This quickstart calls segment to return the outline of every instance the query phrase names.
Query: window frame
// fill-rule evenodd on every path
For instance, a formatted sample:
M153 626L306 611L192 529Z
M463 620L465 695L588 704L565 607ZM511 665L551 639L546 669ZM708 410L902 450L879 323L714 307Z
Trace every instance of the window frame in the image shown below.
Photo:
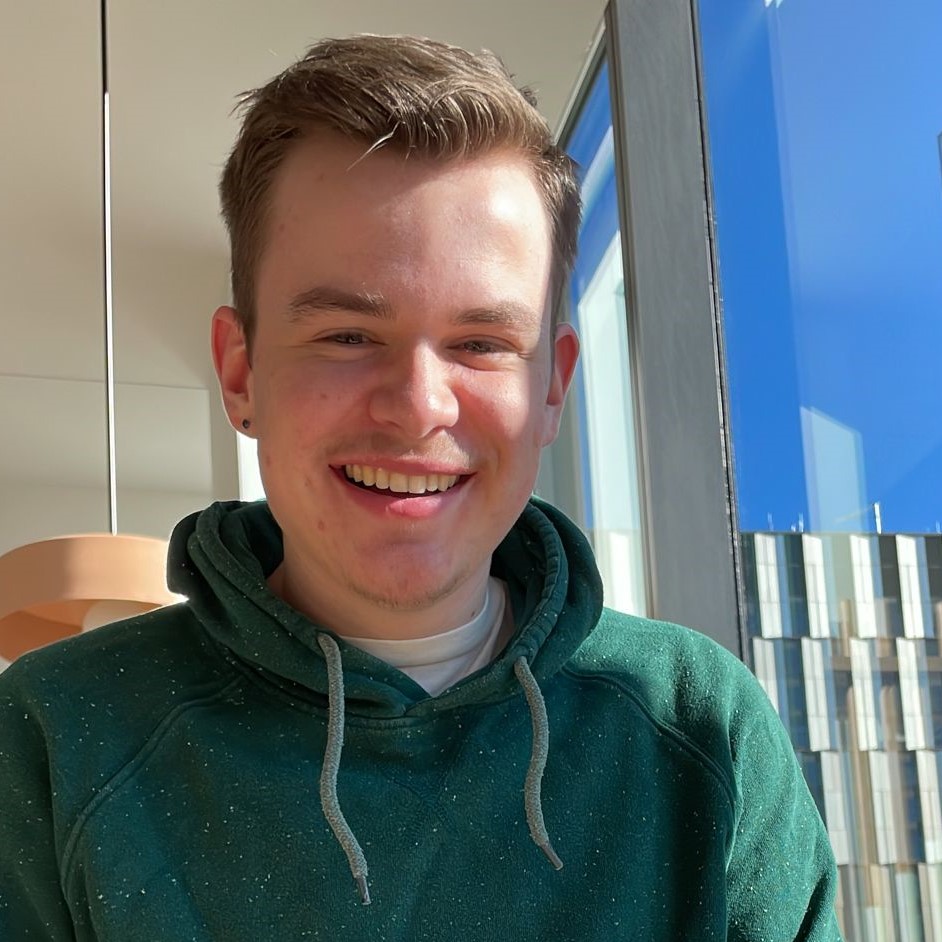
M741 563L729 423L705 115L698 36L696 0L611 0L606 10L601 39L592 52L559 132L564 143L603 56L608 59L631 368L638 446L642 528L646 560L645 583L650 617L681 623L709 635L744 660L748 659Z

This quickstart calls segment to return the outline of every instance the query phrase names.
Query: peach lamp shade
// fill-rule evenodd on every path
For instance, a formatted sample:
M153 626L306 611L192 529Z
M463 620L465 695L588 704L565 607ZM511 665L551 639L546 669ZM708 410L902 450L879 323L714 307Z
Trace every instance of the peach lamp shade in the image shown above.
M178 601L179 597L168 590L165 583L167 542L156 538L119 534L98 533L52 538L17 547L0 557L0 658L10 661L29 650L94 627Z

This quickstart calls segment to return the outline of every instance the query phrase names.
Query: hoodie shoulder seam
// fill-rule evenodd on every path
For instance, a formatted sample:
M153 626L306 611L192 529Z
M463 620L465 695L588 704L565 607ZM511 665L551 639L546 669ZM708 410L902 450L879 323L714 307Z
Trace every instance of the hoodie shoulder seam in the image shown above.
M735 814L739 802L736 785L729 778L713 757L681 730L657 717L646 703L631 686L610 675L584 672L566 665L561 671L578 680L599 683L613 687L628 697L657 732L671 740L700 764L716 779L726 794L730 804L731 811Z
M240 676L225 682L223 686L210 692L177 704L169 710L146 738L134 756L116 771L94 794L77 816L70 829L62 855L61 867L64 887L68 884L74 862L76 849L88 823L109 799L125 785L150 758L170 730L181 717L191 710L205 706L224 698L244 682Z

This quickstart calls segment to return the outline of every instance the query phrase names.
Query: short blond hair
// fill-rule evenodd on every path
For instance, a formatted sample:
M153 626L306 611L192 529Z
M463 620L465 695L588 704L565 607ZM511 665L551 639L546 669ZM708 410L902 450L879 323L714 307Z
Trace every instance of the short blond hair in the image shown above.
M320 128L363 142L367 147L382 146L433 159L472 158L501 148L518 152L530 159L553 230L553 282L556 295L572 269L582 206L574 163L557 144L528 87L518 88L499 58L486 50L475 54L445 43L419 37L364 35L318 42L297 62L263 86L241 95L242 126L219 183L222 213L230 238L232 299L250 347L255 327L255 273L263 249L272 182L291 147Z

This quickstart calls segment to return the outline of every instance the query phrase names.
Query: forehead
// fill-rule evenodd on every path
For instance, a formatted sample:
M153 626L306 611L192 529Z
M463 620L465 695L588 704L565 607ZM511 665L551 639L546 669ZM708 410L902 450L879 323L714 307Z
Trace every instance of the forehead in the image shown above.
M274 179L269 204L269 238L288 226L313 226L322 218L335 227L366 226L373 222L386 230L403 224L414 226L439 219L462 225L490 225L495 235L502 222L508 228L525 217L529 225L537 224L533 241L540 241L550 225L532 164L522 153L500 150L473 157L442 160L406 154L399 150L377 147L329 133L320 133L300 141L288 154Z
M298 143L289 153L273 181L258 286L264 292L263 282L347 276L360 283L364 278L406 283L411 276L427 280L432 273L451 279L454 291L470 279L512 281L518 288L536 285L549 273L551 249L550 224L533 168L525 155L501 150L466 159L432 160L380 148L370 152L368 145L331 134L319 134ZM360 290L362 283L344 285Z

